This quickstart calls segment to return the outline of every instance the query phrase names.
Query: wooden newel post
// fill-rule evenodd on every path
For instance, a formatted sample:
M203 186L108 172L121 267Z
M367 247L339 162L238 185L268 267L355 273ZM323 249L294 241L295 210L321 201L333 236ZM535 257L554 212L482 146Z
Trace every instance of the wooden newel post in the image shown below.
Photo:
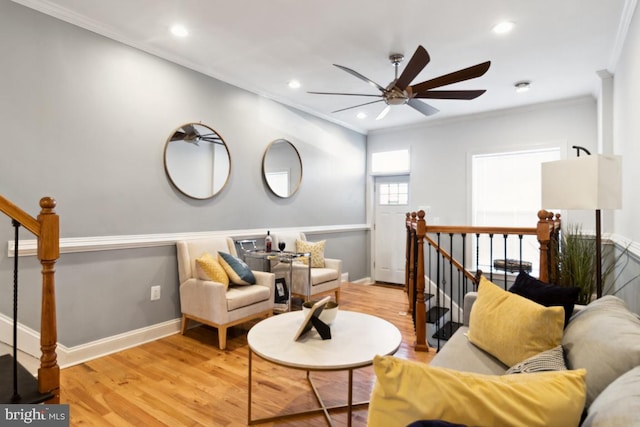
M408 259L409 265L407 290L409 303L409 313L413 313L415 308L414 306L415 278L415 233L416 213L412 212L407 224L408 230Z
M561 224L560 215L541 209L538 213L539 220L537 224L537 238L540 244L539 255L540 266L539 279L544 282L551 283L556 283L559 273L558 268L559 244Z
M47 402L54 404L59 403L59 369L56 352L57 340L57 327L55 297L55 264L59 256L59 218L55 211L56 201L49 197L45 197L40 200L41 213L37 216L41 226L41 231L38 241L38 258L42 266L42 300L41 323L41 363L38 371L39 387L39 393L53 393L54 397Z
M415 234L417 246L416 275L417 275L416 286L415 328L416 330L416 342L415 349L418 351L428 351L429 349L426 339L426 316L425 293L425 280L424 257L424 238L426 234L426 229L425 212L421 210L417 213L418 218L415 224Z
M405 291L410 298L409 286L410 282L410 261L411 239L411 215L408 211L406 214L405 221L406 240L405 247ZM411 306L412 304L411 299L409 299L409 313L412 309Z

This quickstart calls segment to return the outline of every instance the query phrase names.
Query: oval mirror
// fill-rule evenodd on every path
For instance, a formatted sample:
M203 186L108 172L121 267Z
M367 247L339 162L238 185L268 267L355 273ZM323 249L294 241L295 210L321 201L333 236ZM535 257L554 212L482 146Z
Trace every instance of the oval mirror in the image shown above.
M196 199L207 199L213 197L223 189L229 179L231 167L230 156L226 144L220 135L210 127L199 123L188 123L177 128L171 135L165 144L164 159L165 170L173 185L181 192L187 196Z
M269 144L264 153L262 167L263 177L270 190L277 196L283 198L291 197L298 189L300 185L302 177L302 163L298 151L292 143L284 139L277 139Z

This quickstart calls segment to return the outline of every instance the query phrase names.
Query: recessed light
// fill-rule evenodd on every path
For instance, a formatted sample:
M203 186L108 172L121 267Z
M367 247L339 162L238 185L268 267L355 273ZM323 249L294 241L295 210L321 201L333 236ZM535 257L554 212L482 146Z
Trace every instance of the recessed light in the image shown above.
M297 80L291 80L288 82L288 86L292 89L297 89L301 87L301 83Z
M530 88L531 82L527 81L521 81L516 83L515 82L514 86L517 93L520 93L528 91Z
M178 37L185 37L189 35L189 33L187 29L183 25L177 24L173 26L172 26L170 30L172 34Z
M513 29L515 25L513 22L509 21L505 21L499 23L493 27L492 31L497 34L505 34L509 32Z
M358 112L356 116L359 119L365 119L367 116L368 115L364 112Z

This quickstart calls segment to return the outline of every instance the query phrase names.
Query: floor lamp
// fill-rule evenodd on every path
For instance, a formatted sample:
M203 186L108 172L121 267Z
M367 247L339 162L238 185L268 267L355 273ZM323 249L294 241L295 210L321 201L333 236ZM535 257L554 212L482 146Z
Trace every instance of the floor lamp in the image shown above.
M602 295L603 290L602 277L601 228L601 209L621 209L621 156L608 156L597 154L557 161L542 163L541 175L542 205L543 209L584 210L595 210L596 256L596 293L599 299Z

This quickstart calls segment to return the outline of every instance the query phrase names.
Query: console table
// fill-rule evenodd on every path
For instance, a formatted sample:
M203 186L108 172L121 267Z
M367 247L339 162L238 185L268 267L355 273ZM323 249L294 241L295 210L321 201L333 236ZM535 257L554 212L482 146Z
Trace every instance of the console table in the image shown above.
M336 318L331 325L331 339L322 340L314 328L296 342L293 338L304 317L303 312L295 311L271 317L261 321L252 327L248 333L247 338L249 348L248 361L248 424L251 425L276 421L304 414L316 414L323 413L329 425L333 425L329 410L346 408L348 412L348 425L351 426L352 408L368 405L368 401L353 404L353 370L371 365L375 355L389 355L395 353L401 344L401 334L397 327L385 320L371 315L348 311L339 311ZM294 413L278 415L259 419L252 419L252 361L254 353L265 360L278 365L294 369L305 370L308 382L321 408ZM348 371L348 394L346 404L328 408L324 403L310 376L310 371L341 371Z

